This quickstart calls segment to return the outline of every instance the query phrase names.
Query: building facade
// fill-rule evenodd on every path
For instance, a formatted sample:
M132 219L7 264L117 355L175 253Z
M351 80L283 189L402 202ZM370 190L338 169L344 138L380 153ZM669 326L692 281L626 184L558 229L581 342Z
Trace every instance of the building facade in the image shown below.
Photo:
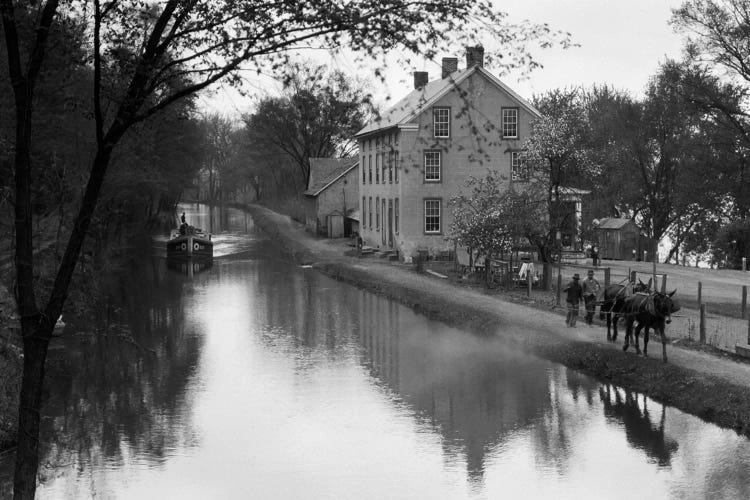
M305 192L306 214L306 227L308 231L332 238L348 236L355 230L352 225L358 207L359 183L359 172L357 159L347 158L342 159L332 158L310 158L310 176L308 188Z
M447 240L452 219L452 210L448 201L463 190L469 177L482 177L490 170L498 171L509 183L525 183L529 179L521 153L523 141L529 136L531 121L540 116L538 111L483 67L483 48L475 47L467 50L465 69L458 71L458 58L443 58L441 79L429 81L427 72L414 73L414 90L384 113L380 119L364 127L356 136L359 146L360 166L359 195L360 233L366 245L384 250L397 251L402 260L409 261L417 252L426 250L430 255L453 249L453 244Z

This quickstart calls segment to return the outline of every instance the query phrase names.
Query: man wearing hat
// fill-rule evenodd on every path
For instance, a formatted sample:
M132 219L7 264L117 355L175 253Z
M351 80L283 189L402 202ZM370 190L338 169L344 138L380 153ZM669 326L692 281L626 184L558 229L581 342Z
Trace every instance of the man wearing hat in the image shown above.
M563 290L566 292L566 301L568 310L566 320L566 325L569 327L575 327L578 315L580 301L583 296L583 289L580 283L580 277L578 273L575 273L572 279Z
M601 288L599 282L594 277L594 271L590 269L588 271L587 278L583 281L582 286L586 312L585 321L589 326L593 326L593 319L596 307L596 300L599 294Z

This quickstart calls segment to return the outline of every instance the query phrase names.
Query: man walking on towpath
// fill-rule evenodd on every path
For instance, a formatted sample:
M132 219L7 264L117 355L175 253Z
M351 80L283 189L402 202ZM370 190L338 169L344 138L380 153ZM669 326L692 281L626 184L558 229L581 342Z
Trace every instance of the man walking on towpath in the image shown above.
M585 320L587 325L593 326L593 319L596 307L596 301L601 288L599 282L594 277L594 270L588 270L587 279L583 281L582 286L586 312Z
M583 288L579 282L580 278L579 274L575 273L572 280L566 286L563 290L566 292L566 301L568 310L566 320L566 325L569 327L575 327L578 315L580 301L583 295Z

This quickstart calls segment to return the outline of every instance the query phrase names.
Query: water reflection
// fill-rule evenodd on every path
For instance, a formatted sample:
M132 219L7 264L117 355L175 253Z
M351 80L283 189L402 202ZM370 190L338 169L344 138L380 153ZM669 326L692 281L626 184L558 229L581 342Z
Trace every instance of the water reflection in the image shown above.
M600 398L603 404L605 416L622 424L625 430L627 440L633 446L644 451L648 457L654 459L660 467L670 465L672 456L679 447L676 441L665 437L664 427L666 415L666 405L656 405L660 408L658 424L654 425L651 420L651 414L649 410L648 398L628 390L619 390L610 384L606 384L599 389Z
M192 277L211 268L213 264L213 258L185 259L171 258L166 260L168 269L180 273L189 277Z
M632 393L509 349L495 339L474 336L431 321L398 304L280 260L266 242L251 239L243 258L216 259L210 267L190 273L171 269L163 258L147 260L102 288L108 291L94 323L76 327L74 321L54 351L44 411L44 453L39 498L498 498L750 498L750 447L745 439ZM1 495L9 490L9 464L0 462Z

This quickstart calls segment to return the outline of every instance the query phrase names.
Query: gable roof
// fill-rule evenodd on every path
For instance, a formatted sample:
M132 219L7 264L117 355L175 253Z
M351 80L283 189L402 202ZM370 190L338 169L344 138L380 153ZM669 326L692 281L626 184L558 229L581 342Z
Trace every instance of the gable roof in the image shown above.
M629 223L636 224L632 219L624 218L603 218L599 220L599 224L596 229L621 229Z
M358 158L310 158L310 175L308 187L304 194L308 196L317 196L321 192L358 165Z
M509 95L521 106L537 118L542 116L533 106L482 66L475 65L469 68L450 74L445 78L429 82L420 89L415 89L384 112L379 119L372 121L358 132L355 137L366 135L379 130L405 125L413 120L420 114L449 92L458 86L475 73L480 73L497 87Z

